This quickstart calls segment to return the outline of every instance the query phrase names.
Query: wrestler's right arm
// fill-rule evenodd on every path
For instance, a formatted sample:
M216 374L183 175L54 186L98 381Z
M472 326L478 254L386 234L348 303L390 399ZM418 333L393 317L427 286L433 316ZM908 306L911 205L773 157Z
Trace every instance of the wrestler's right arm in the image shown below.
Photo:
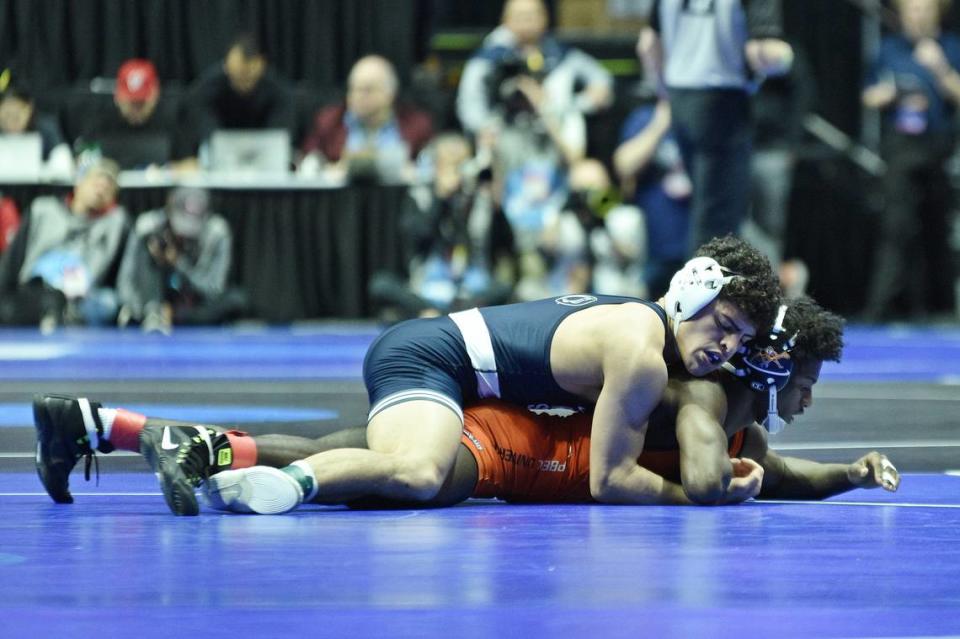
M661 325L645 327L649 335L637 335L644 331L635 326L629 327L632 335L607 334L602 358L603 384L596 403L591 429L590 478L591 496L598 502L628 504L691 504L683 488L638 465L636 461L643 449L648 420L653 409L659 402L667 383L667 371L662 355L662 343L657 345L655 330L663 331ZM647 347L624 348L625 338Z
M718 383L708 380L690 380L678 382L676 423L675 428L680 451L681 482L687 495L696 503L711 504L719 502L724 496L732 475L732 469L727 452L727 438L721 426L726 409L726 398Z
M676 421L676 431L680 452L681 476L683 488L690 499L699 504L727 504L738 503L757 495L763 479L763 468L750 460L733 460L729 459L727 436L721 425L725 418L727 407L726 395L719 383L711 379L684 380L676 384L677 391L675 395L678 407Z

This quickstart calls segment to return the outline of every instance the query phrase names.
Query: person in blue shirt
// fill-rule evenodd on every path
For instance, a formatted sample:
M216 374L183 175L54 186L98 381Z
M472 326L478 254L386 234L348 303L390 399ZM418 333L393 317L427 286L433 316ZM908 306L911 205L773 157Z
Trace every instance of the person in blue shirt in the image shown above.
M870 69L862 98L864 106L882 111L884 127L882 154L888 166L882 182L885 205L880 225L875 261L864 314L865 319L878 321L890 318L904 302L913 316L952 308L953 278L947 241L949 213L952 207L951 191L945 165L954 148L956 106L960 101L960 37L941 29L942 14L947 4L941 0L897 0L896 5L902 27L901 32L885 36Z
M642 105L631 112L622 127L620 144L615 151L613 158L614 166L625 192L633 192L632 203L643 210L647 229L648 245L648 256L644 271L644 278L648 291L655 296L666 290L672 274L678 270L686 260L692 186L671 128L671 112L669 102L664 98L653 104Z

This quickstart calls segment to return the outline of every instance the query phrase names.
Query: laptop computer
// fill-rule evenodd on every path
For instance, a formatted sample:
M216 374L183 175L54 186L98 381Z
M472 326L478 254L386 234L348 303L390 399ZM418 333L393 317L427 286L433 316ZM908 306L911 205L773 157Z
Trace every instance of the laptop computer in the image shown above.
M209 142L209 171L216 173L245 173L283 174L289 172L291 158L290 135L286 129L264 129L262 130L217 130L211 136Z
M23 134L6 134L0 135L0 181L10 182L15 181L34 182L39 179L43 168L42 147L42 141L39 133L27 133Z

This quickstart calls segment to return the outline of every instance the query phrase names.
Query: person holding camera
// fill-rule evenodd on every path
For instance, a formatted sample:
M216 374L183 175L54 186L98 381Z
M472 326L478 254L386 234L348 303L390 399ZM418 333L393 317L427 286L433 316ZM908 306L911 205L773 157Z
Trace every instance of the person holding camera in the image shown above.
M227 278L231 264L232 236L225 219L209 210L209 192L198 188L179 187L170 193L166 207L146 212L139 217L128 241L119 272L117 288L121 306L118 324L139 323L144 331L169 334L175 324L215 324L239 315L245 306L243 293L227 288Z
M594 58L579 50L562 45L548 31L548 14L542 0L508 0L504 6L501 24L484 39L482 48L472 56L465 66L458 89L457 114L465 130L480 137L486 133L493 135L501 128L509 125L517 114L537 110L550 128L550 133L570 147L571 152L582 158L586 144L583 116L609 106L613 98L613 78Z
M671 278L687 259L692 187L672 125L672 115L669 101L663 97L655 101L640 105L630 113L621 128L621 140L613 155L613 164L623 191L629 197L631 202L643 211L649 250L643 272L643 278L650 295L658 295L669 288Z
M506 223L492 196L490 169L482 160L473 157L470 142L460 133L446 132L439 135L421 155L421 162L431 166L431 183L415 185L406 201L402 219L408 266L408 279L391 272L378 272L370 281L369 292L384 318L391 320L435 316L474 307L507 303L513 288L499 273L510 270L512 239Z
M622 202L603 163L592 157L575 162L570 168L568 181L569 195L560 213L547 223L540 254L545 261L550 294L581 293L643 297L648 294L642 278L647 249L646 232L643 213L635 206Z
M881 110L884 117L882 154L888 166L882 184L886 203L881 220L872 279L863 320L884 321L895 314L897 301L906 302L912 315L946 311L953 306L953 276L948 243L950 214L952 206L951 188L945 166L954 149L956 108L960 101L960 38L941 29L942 16L950 3L943 0L897 0L896 5L903 31L885 36L872 66L861 100L866 107Z
M540 256L548 223L559 214L567 198L566 177L567 167L584 158L587 145L585 115L610 104L612 97L612 77L596 60L584 53L562 45L547 31L548 21L547 10L541 0L508 0L504 6L502 24L485 38L483 46L466 64L458 91L457 110L464 129L476 136L478 151L491 153L493 159L495 191L514 235L519 268L517 296L524 301L547 296L550 285Z

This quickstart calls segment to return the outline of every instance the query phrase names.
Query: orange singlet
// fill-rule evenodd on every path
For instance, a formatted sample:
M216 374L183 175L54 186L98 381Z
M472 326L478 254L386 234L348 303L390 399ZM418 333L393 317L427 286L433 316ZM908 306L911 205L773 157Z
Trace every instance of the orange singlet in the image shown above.
M589 466L591 414L586 413L565 417L533 414L526 409L502 403L483 402L466 409L462 442L475 457L478 467L478 480L473 496L481 498L498 498L510 501L545 502L592 502L589 489ZM680 477L679 450L645 451L638 460L639 464L672 481L678 482ZM743 430L730 438L729 455L736 458L743 446Z

